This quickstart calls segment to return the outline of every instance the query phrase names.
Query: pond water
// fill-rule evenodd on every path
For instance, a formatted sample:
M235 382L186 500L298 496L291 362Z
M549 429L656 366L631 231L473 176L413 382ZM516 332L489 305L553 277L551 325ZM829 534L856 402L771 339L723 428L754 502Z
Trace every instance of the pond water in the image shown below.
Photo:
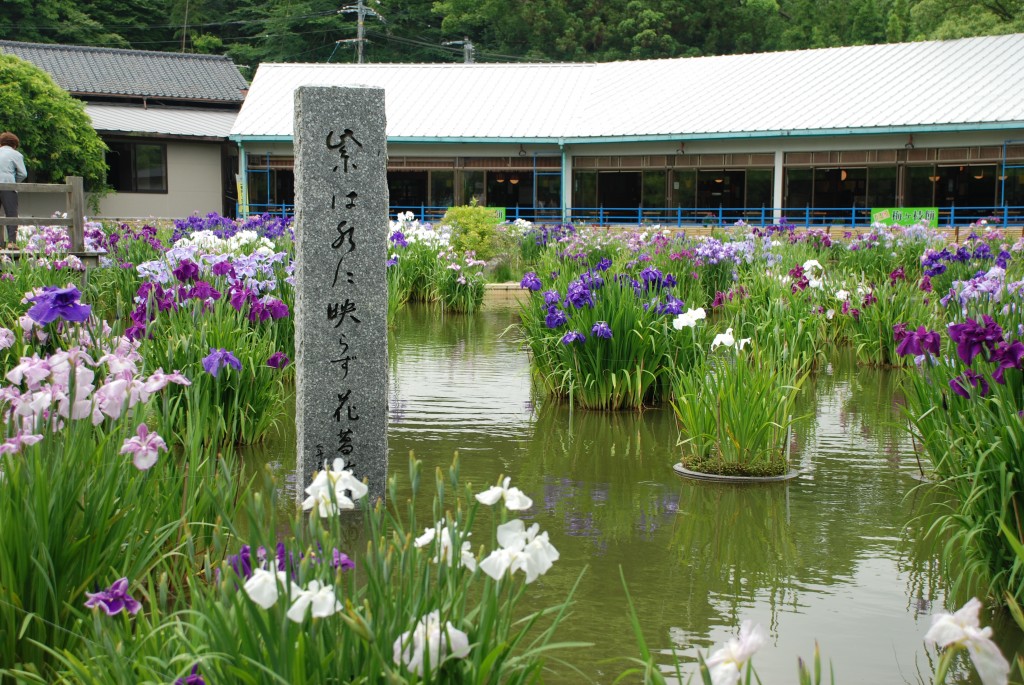
M725 485L681 479L670 468L678 461L677 431L671 411L652 410L639 414L571 413L568 407L544 402L532 391L528 358L514 332L515 307L492 306L475 315L439 317L433 310L411 307L399 312L392 336L389 437L391 471L405 468L410 450L426 462L425 477L460 454L462 479L480 492L504 473L535 501L525 518L538 521L562 556L553 569L528 588L526 598L533 608L563 599L585 568L572 613L559 638L595 644L562 655L592 681L610 683L627 665L609 658L638 655L628 617L619 568L629 585L649 645L663 652L666 665L674 648L688 661L731 638L744 618L762 623L770 632L770 643L754 659L763 683L796 682L796 656L809 660L818 639L826 665L830 659L839 683L930 683L936 657L921 642L933 612L944 608L937 550L923 542L914 518L936 505L939 493L912 477L918 470L912 447L898 426L900 400L894 374L843 366L826 369L812 378L801 400L802 429L795 431L793 454L802 474L791 482L754 486ZM988 616L1008 657L1021 649L1021 635L1005 616ZM285 434L278 445L267 446L283 473L294 468L294 445ZM583 677L555 664L545 683L581 682ZM962 668L948 682L975 682Z

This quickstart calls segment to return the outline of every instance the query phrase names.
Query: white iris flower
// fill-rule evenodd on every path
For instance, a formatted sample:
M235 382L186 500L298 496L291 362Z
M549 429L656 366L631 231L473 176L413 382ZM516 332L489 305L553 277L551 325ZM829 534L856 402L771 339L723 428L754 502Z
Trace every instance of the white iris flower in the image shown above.
M431 672L435 670L448 658L466 658L470 651L468 636L453 626L451 622L447 622L442 626L438 610L434 610L418 622L414 628L398 637L393 644L393 659L396 664L402 665L422 678L428 661Z
M506 508L513 511L529 509L534 502L520 490L514 487L509 487L510 481L510 477L505 477L501 486L493 486L481 493L474 495L476 499L483 504L490 506L494 505L502 498Z
M558 551L550 544L547 532L539 533L539 524L534 523L528 530L522 520L515 519L497 527L497 538L501 548L494 551L480 563L480 569L496 580L500 580L507 572L512 573L521 569L526 575L525 582L528 584L547 571L559 557Z
M351 510L355 508L354 500L358 500L367 494L368 488L366 484L356 479L350 470L344 469L344 460L340 458L335 458L332 468L326 468L318 472L310 485L304 490L308 496L302 503L303 510L309 510L317 506L320 517L325 518L335 514L342 510ZM334 496L332 500L332 490Z
M1008 681L1010 665L992 639L992 627L981 628L979 618L981 603L977 598L973 598L955 613L941 612L932 616L932 624L924 639L928 643L947 648L952 646L966 648L984 685L1005 685Z
M342 609L342 605L335 595L332 585L321 586L318 581L312 579L304 590L293 584L292 591L293 602L287 613L287 617L298 624L303 621L308 609L312 607L312 617L317 618L324 618L334 614Z
M767 642L768 635L764 627L759 624L754 624L749 620L742 623L739 636L730 640L707 659L706 664L710 671L713 685L736 685L740 680L742 668L753 655L757 651Z
M706 313L703 307L696 309L690 308L684 313L679 314L673 321L673 327L678 330L682 330L683 327L687 327L694 328L699 320L706 319Z

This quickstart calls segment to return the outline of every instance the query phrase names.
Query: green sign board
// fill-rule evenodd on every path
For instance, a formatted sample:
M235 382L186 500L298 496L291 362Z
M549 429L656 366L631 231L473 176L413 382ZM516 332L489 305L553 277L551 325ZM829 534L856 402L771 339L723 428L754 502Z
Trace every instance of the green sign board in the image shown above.
M938 221L939 213L937 207L903 207L899 208L871 208L872 223L881 223L887 225L895 225L908 226L923 222L930 228L938 228Z

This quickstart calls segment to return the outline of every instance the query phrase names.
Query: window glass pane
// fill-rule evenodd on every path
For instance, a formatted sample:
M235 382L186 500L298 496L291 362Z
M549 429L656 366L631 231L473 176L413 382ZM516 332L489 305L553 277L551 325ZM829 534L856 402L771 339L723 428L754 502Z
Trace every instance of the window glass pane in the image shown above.
M537 207L542 208L560 208L561 204L561 178L560 174L539 174L537 177Z
M109 150L106 154L106 162L108 166L107 182L116 192L129 192L133 191L132 176L132 166L131 143L109 142L108 146Z
M1005 204L1019 208L1024 208L1024 169L1016 168L1007 168L1005 171L1004 190Z
M643 190L642 203L644 207L661 208L666 207L666 196L665 191L666 175L666 171L645 171L643 174Z
M573 174L573 206L577 208L593 208L597 207L597 173L592 171L575 171Z
M974 208L980 213L984 213L988 210L994 212L997 194L997 167L993 165L974 165L966 168L961 176L957 202L956 205Z
M786 174L786 183L785 204L786 208L792 210L803 209L811 204L813 184L813 171L809 169L787 169Z
M166 191L167 187L165 175L164 154L164 146L157 144L135 144L135 168L136 190L140 192Z
M293 170L285 169L276 169L272 170L273 192L271 199L272 203L283 206L287 205L294 206L294 174Z
M406 211L417 207L426 202L427 196L428 171L389 171L387 175L387 179L390 205L397 208L397 211Z
M676 207L685 208L691 208L695 206L696 198L696 170L675 170L673 173L673 196Z
M751 169L746 172L747 191L745 205L752 210L762 207L772 208L773 184L773 171L769 169Z
M867 184L867 168L816 168L814 172L814 189L812 207L828 210L836 210L840 213L845 210L855 207L865 207Z
M471 171L467 170L462 172L461 197L457 198L457 202L462 205L469 205L474 198L480 206L485 204L484 181L484 171Z
M720 208L738 208L742 206L745 186L745 170L699 170L697 177L697 207L713 210Z
M906 167L906 188L904 206L911 207L921 207L938 206L935 199L935 189L939 179L935 169L931 166Z
M498 170L498 171L486 171L486 190L487 206L494 207L505 207L509 210L506 215L514 215L514 208L532 206L533 182L531 172Z
M270 201L269 182L269 171L261 170L248 172L248 200L251 207L251 211L258 212L262 211Z
M453 205L454 199L454 171L432 171L430 174L430 205L436 208L440 208L444 210Z
M868 169L868 193L866 201L868 207L895 207L897 195L897 167L879 167Z

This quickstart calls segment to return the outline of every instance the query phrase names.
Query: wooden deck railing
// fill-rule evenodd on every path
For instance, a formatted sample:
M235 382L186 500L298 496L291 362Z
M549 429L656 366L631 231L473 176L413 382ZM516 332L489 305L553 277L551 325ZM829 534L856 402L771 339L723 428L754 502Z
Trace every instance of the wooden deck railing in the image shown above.
M84 238L85 208L83 177L67 176L64 184L18 183L0 183L0 191L11 190L23 193L61 194L66 196L66 218L21 216L12 218L0 217L0 226L21 225L56 225L67 226L70 240L72 253L85 253Z

